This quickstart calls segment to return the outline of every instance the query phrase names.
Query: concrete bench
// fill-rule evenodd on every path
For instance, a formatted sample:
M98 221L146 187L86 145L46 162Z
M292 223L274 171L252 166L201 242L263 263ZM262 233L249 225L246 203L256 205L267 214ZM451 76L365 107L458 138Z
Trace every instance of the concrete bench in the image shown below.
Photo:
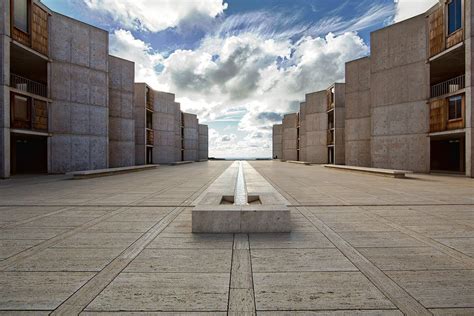
M108 176L127 173L148 170L157 168L160 165L143 165L141 166L133 166L127 167L113 168L93 170L81 171L72 172L65 174L73 177L71 178L77 180L82 179L87 179L91 178Z
M397 178L406 178L406 174L410 174L414 172L409 171L401 170L396 170L376 168L360 167L355 166L335 165L324 165L326 168L342 170L349 171L358 172L377 175L382 176Z
M192 161L179 161L175 162L169 164L172 166L181 165L187 164L190 164L194 162Z
M277 191L253 168L246 162L235 162L220 176L196 199L192 213L192 233L291 233L291 218L287 200Z

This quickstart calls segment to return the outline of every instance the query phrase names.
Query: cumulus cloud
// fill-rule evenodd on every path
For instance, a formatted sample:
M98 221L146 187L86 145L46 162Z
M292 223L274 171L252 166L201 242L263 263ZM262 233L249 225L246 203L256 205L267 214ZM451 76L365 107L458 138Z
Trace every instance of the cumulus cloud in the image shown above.
M196 22L199 20L193 17L199 16L202 18L214 18L224 12L227 8L227 4L221 0L192 0L188 1L166 0L83 0L89 8L107 13L117 22L121 24L124 28L145 30L153 32L156 32L177 26L184 21L191 19Z
M436 4L439 0L394 0L396 7L396 14L394 20L395 22L399 22L415 16L423 13Z

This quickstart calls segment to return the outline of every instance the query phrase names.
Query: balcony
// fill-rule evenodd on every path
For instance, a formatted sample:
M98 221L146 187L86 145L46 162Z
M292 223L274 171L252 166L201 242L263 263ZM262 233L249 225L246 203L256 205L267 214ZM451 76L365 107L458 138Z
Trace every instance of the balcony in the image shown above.
M454 93L465 88L465 75L462 75L451 79L432 86L431 89L431 98L434 98Z
M155 145L154 144L154 130L151 129L147 129L146 132L146 145L151 146Z
M48 96L47 89L47 85L28 79L12 73L10 76L10 86L15 89L24 92L36 95L47 98Z
M26 97L18 94L12 93L11 96L11 128L41 132L48 132L48 107L47 102Z

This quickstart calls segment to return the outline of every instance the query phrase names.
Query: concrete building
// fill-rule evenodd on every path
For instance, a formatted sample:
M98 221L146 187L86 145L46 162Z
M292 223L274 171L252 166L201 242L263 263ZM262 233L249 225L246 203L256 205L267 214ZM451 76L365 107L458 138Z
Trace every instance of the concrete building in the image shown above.
M199 136L198 129L199 124L196 114L182 113L182 157L181 161L198 161L198 156Z
M282 150L283 125L281 124L275 124L277 125L273 125L273 129L272 140L273 144L272 151L272 155L273 159L283 159Z
M306 95L305 102L300 103L300 111L295 114L289 114L284 117L282 125L275 125L273 129L274 133L273 135L274 157L279 148L283 148L282 157L283 160L293 160L319 164L344 164L345 158L344 130L345 122L345 85L341 83L337 83L325 90L312 93Z
M199 152L198 159L199 161L203 161L208 160L209 156L209 150L208 131L208 127L207 125L199 124L199 128L198 132L199 136Z
M135 165L135 121L133 116L134 104L134 63L117 57L109 56L109 167L122 167Z

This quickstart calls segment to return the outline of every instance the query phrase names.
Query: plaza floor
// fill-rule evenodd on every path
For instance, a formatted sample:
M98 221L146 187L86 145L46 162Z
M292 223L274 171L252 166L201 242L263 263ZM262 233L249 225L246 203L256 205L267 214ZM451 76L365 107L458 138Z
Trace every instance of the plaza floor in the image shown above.
M269 161L250 162L291 204L292 234L191 234L191 204L232 162L214 161L179 166L162 166L155 170L84 180L70 180L63 176L18 177L0 182L0 314L106 315L110 313L168 315L397 315L474 315L474 181L465 177L433 175L414 175L407 179L397 179L326 169L321 166L309 166Z

